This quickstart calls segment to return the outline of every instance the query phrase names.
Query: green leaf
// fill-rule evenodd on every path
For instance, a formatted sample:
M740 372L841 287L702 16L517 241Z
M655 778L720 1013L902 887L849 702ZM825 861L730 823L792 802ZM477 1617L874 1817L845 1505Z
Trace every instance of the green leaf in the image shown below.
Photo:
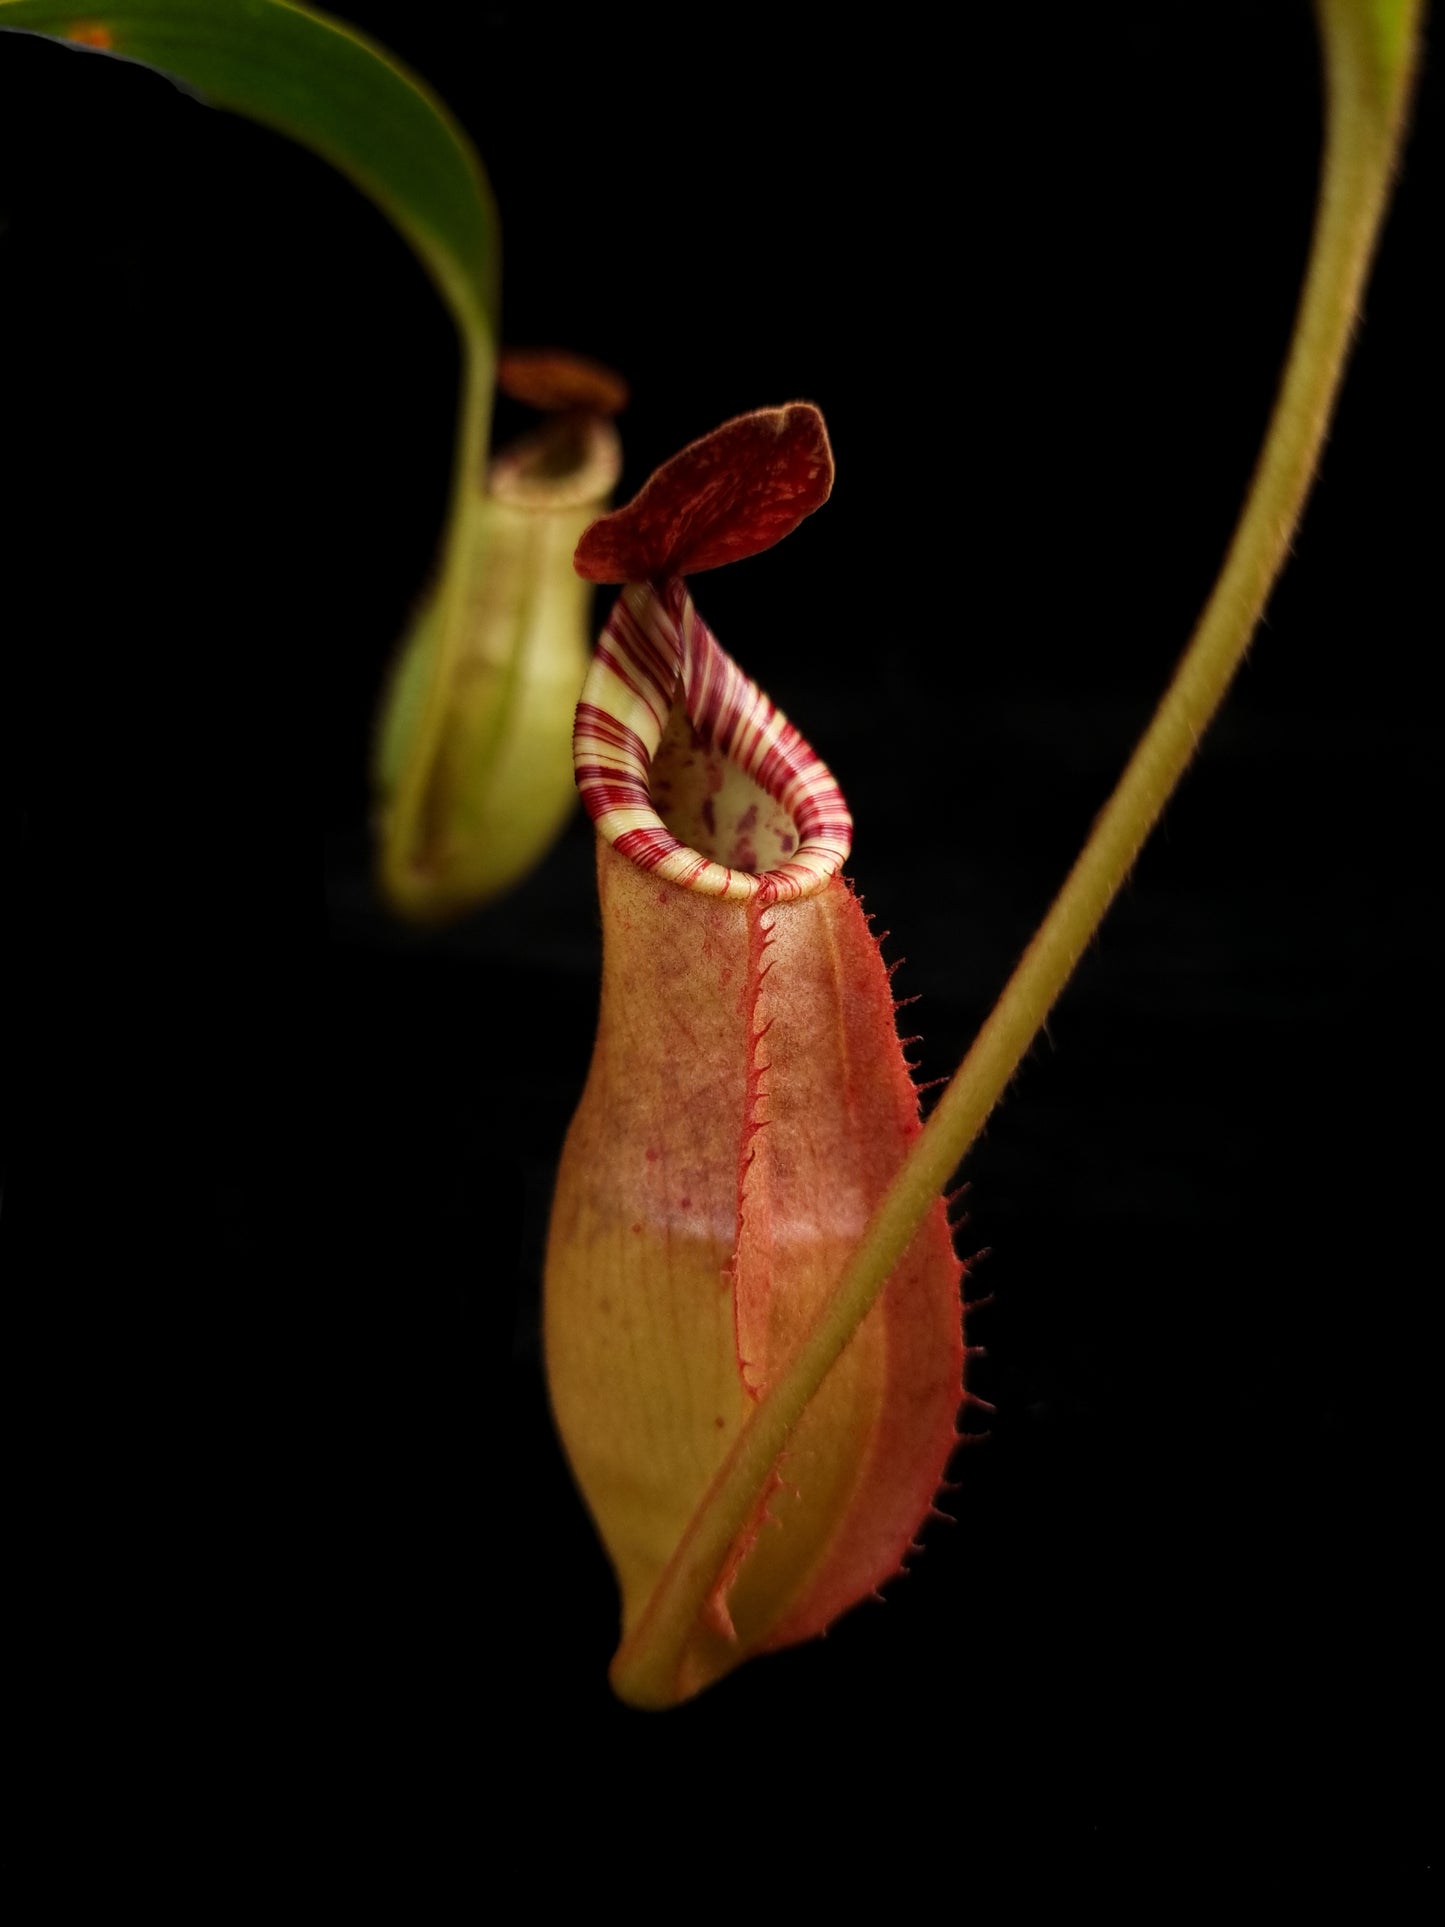
M494 341L498 300L497 226L489 189L476 154L442 103L384 50L339 21L282 0L74 0L0 0L0 27L30 30L114 53L156 68L198 92L207 102L248 116L317 151L379 205L419 254L465 333L481 332Z

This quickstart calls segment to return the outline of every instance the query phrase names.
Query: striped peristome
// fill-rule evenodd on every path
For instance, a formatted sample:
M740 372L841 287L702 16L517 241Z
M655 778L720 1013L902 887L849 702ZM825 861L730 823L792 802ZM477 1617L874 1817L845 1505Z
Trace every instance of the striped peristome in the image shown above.
M641 869L700 894L763 905L808 897L838 875L851 847L852 820L837 782L800 733L728 655L698 614L682 579L625 584L603 631L578 705L573 740L575 775L586 808L602 837ZM796 846L786 860L762 870L728 865L691 847L668 828L654 802L653 761L678 701L699 742L752 780L795 826Z

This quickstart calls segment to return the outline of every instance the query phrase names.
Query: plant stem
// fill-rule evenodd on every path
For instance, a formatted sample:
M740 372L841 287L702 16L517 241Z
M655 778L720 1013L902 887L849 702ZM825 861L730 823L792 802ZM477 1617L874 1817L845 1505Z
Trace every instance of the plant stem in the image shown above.
M459 408L449 518L444 540L438 591L436 656L428 676L424 703L395 795L388 801L380 861L384 883L393 903L426 902L427 890L414 868L427 792L451 704L456 666L461 655L466 586L478 544L474 528L483 511L483 489L495 370L495 346L487 329L475 317L458 312L461 353Z
M1341 381L1361 294L1382 221L1405 118L1421 9L1419 0L1316 0L1326 84L1326 142L1311 253L1288 360L1250 490L1224 566L1166 695L1053 905L875 1214L837 1286L792 1358L754 1410L706 1494L642 1618L612 1664L613 1685L634 1704L670 1704L680 1660L696 1616L797 1421L881 1292L921 1221L976 1138L1044 1023L1193 755L1241 662L1298 526Z

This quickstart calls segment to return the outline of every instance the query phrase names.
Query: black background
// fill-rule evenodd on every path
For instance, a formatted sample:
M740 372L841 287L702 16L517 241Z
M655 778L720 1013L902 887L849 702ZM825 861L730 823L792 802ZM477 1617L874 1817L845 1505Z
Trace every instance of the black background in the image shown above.
M370 892L364 764L388 652L429 570L444 509L456 366L450 326L423 273L379 215L310 155L112 60L0 38L7 762L20 779L7 1231L34 1320L35 1467L71 1479L74 1532L141 1594L177 1548L200 1615L245 1596L298 1677L297 1718L339 1673L348 1727L374 1735L400 1710L424 1756L501 1767L523 1799L714 1815L766 1841L821 1797L850 1829L883 1792L909 1802L909 1850L1125 1859L1172 1813L1208 1855L1254 1850L1273 1892L1353 1846L1393 1880L1421 1878L1430 1852L1397 1737L1424 1717L1425 1450L1433 1435L1434 1188L1437 734L1425 696L1440 625L1424 291L1438 131L1426 106L1412 142L1324 469L1293 558L1224 716L966 1172L977 1314L975 1388L998 1407L914 1573L813 1647L762 1663L665 1719L617 1707L604 1684L616 1624L610 1578L551 1437L538 1360L538 1267L555 1157L587 1066L599 968L589 833L581 821L514 897L438 938L396 930ZM479 145L502 209L506 339L592 352L630 377L624 495L682 443L744 408L806 396L826 411L838 465L834 500L776 552L695 584L702 612L840 776L858 823L852 871L918 1004L925 1076L949 1071L988 1010L1148 716L1220 561L1266 417L1306 253L1319 137L1318 65L1304 5L971 10L944 40L933 15L734 9L715 21L358 3L344 10L433 82ZM281 1461L302 1533L273 1531L268 1476Z

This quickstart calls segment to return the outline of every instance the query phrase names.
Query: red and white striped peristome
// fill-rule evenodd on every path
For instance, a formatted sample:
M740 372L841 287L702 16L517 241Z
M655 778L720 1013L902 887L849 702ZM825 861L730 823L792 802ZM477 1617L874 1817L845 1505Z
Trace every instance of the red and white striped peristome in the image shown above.
M837 782L800 733L730 657L698 614L683 580L624 585L603 632L578 704L573 740L575 775L585 806L602 837L641 869L701 894L764 905L806 897L838 875L851 847L852 820ZM737 864L724 863L689 846L663 822L654 790L654 761L679 699L699 747L740 771L777 806L784 819L773 845L786 859L760 871L747 863L747 837L736 839Z

